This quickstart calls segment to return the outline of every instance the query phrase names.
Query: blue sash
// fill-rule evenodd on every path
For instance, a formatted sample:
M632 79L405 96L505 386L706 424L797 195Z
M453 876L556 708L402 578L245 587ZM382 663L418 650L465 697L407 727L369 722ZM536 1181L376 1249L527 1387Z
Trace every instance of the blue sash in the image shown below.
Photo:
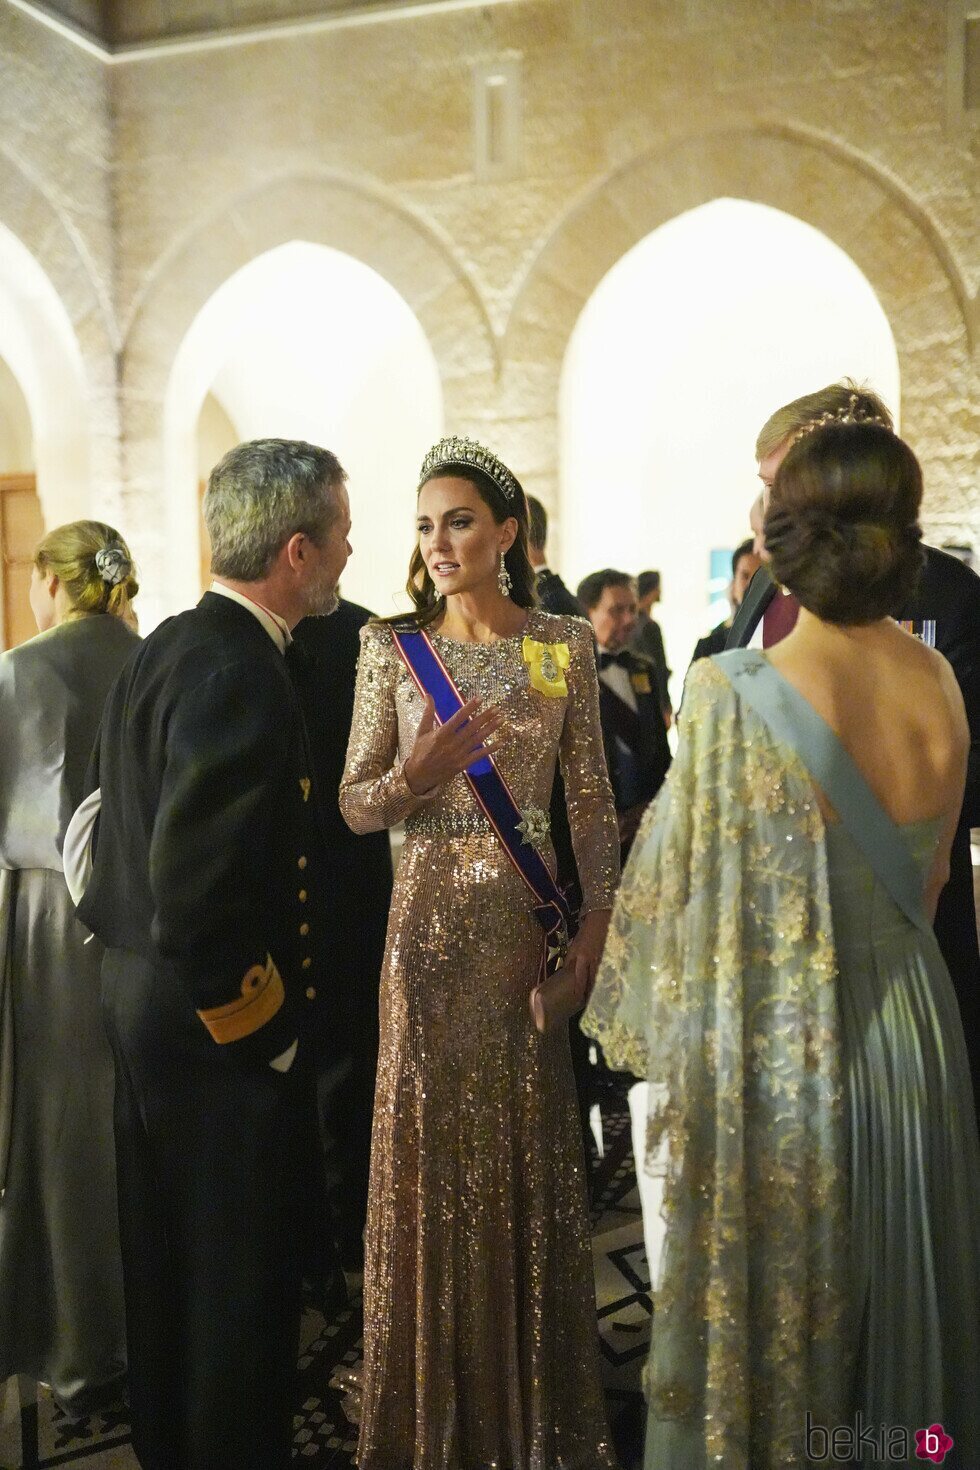
M540 853L518 830L522 815L507 784L490 756L483 756L473 762L464 773L477 802L488 819L509 858L535 899L534 913L544 932L546 941L542 967L549 974L559 967L567 944L571 916L567 902ZM444 724L462 708L464 701L438 652L424 631L402 631L392 625L394 643L418 689L433 698L437 723Z

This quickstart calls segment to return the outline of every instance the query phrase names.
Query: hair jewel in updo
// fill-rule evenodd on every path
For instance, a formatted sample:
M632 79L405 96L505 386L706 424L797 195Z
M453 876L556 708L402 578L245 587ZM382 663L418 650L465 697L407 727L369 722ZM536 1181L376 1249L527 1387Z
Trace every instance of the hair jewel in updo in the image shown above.
M479 470L489 478L508 502L512 503L517 500L520 487L514 475L493 452L476 441L465 437L451 436L442 439L428 451L423 461L419 478L420 485L438 470L469 467Z
M97 551L95 557L96 568L102 580L111 586L117 585L125 580L132 570L132 563L121 546L104 547Z
M855 424L876 426L890 429L890 425L877 413L861 407L859 394L852 392L846 405L842 404L833 410L825 412L802 425L794 436L794 443L811 433L830 424Z

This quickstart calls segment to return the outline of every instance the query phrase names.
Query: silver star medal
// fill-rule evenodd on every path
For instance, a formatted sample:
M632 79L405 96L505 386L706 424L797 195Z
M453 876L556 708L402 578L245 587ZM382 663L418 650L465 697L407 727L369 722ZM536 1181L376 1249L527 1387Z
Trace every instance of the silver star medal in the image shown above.
M556 936L547 938L547 957L546 961L548 970L552 970L556 964L562 964L566 958L568 947L568 937L563 926Z
M550 832L550 818L548 813L537 807L528 807L521 812L522 820L517 825L517 829L522 835L524 842L538 848L543 847Z

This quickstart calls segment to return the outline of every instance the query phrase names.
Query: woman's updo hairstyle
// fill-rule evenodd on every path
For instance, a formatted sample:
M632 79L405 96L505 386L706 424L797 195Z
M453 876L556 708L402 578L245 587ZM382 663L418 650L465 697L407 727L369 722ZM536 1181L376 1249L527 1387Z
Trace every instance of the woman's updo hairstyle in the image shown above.
M507 486L506 493L493 475L466 461L441 458L421 475L418 491L431 479L449 476L463 479L472 484L488 507L498 525L513 517L517 522L517 534L513 544L505 554L505 565L511 580L510 599L518 606L529 609L537 605L536 574L531 564L528 551L529 513L525 492L513 474L488 451L483 451L488 463L496 466L500 478ZM425 564L420 547L417 543L411 557L406 590L414 606L417 625L422 628L434 620L443 609L444 599L437 591ZM440 441L446 444L458 443L470 447L472 441ZM431 455L442 446L437 445Z
M765 522L765 542L773 575L796 596L804 608L825 621L842 625L867 624L896 613L913 593L924 562L918 516L922 495L922 471L912 449L890 430L879 424L830 422L805 432L787 453L775 476Z
M55 528L42 539L35 552L34 564L42 574L57 576L69 599L72 611L79 614L107 613L121 618L139 590L131 554L124 540L114 528L102 522L79 520Z

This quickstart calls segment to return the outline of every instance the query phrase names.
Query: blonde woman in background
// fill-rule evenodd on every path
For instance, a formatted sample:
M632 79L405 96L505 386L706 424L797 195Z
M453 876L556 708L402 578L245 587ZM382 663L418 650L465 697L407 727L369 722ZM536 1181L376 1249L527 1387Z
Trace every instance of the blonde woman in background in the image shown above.
M112 1132L113 1068L99 1009L101 947L78 922L65 882L62 858L65 829L84 791L83 783L107 693L140 641L127 623L138 587L129 548L112 526L81 520L54 529L39 543L32 572L30 598L39 634L0 658L0 1380L17 1373L48 1384L66 1414L76 1418L120 1393L125 1366L125 1339L116 1211Z

